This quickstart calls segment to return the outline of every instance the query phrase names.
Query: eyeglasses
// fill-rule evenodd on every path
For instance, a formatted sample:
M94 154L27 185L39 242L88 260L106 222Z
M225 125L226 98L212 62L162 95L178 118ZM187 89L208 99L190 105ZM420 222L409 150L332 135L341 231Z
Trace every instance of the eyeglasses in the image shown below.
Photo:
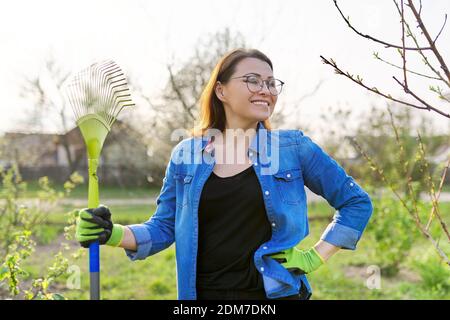
M255 75L245 75L243 76L230 78L230 80L233 79L245 78L244 82L246 82L248 90L253 93L256 93L262 90L265 83L271 94L276 96L277 95L281 93L284 82L280 80L276 79L270 79L264 80L260 77Z

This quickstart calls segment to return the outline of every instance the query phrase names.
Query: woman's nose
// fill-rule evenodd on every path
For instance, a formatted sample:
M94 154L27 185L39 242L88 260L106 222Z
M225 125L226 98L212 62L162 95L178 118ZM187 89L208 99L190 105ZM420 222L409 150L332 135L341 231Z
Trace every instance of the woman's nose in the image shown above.
M271 94L269 89L268 84L267 82L263 82L262 88L261 89L259 93L264 93L265 95L269 95Z

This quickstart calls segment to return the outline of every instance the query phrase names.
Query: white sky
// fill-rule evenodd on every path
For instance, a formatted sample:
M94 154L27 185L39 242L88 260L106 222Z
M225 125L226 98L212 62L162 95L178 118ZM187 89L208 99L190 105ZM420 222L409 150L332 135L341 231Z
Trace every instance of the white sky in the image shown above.
M18 122L26 116L30 102L19 98L19 86L25 76L32 77L40 73L47 55L53 55L58 63L69 70L76 71L95 61L105 58L113 59L149 92L156 94L165 85L167 78L166 64L171 61L182 65L191 54L198 39L226 27L243 34L248 44L266 53L274 62L275 76L285 81L286 85L278 104L288 106L310 91L321 80L325 81L315 96L303 101L297 115L306 121L321 125L318 115L329 106L347 105L362 111L367 110L373 102L384 108L385 103L343 77L335 75L331 67L322 64L319 55L334 58L343 69L362 76L368 84L403 95L391 75L396 75L401 78L401 73L372 58L372 51L378 51L384 57L392 57L391 61L400 65L401 61L398 55L356 35L345 24L331 0L306 1L226 0L177 1L173 0L157 1L85 1L54 1L50 0L30 1L16 0L2 3L0 14L0 95L0 132L21 129ZM400 19L391 0L342 0L338 2L360 31L400 44ZM446 0L424 1L423 16L433 36L438 32L444 20L444 13L450 13L450 1ZM450 64L450 21L437 43L443 56ZM413 86L418 83L411 80L410 84L416 89L417 93L426 95L433 103L437 102L424 86ZM448 129L450 121L442 116L430 115L436 122L436 126ZM424 67L411 57L408 61L419 71L424 71ZM49 122L48 131L54 131L55 127ZM450 106L439 103L449 113Z

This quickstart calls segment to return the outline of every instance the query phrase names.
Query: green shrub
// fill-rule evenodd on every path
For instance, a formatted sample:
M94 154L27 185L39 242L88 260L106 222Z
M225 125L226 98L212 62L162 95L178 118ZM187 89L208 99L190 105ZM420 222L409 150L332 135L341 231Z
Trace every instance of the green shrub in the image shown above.
M439 291L443 293L446 292L448 295L450 292L450 270L446 264L434 256L430 256L423 261L415 261L413 264L414 269L420 274L422 280L421 283L423 287L427 289Z
M394 276L398 273L401 264L409 254L414 243L420 236L419 232L416 227L413 220L409 214L399 201L389 196L384 196L378 199L374 199L374 211L370 222L368 225L367 231L373 235L374 240L372 246L374 249L374 257L371 257L374 262L380 266L382 274L389 277Z
M48 242L55 237L54 230L45 225L48 215L56 205L57 201L68 195L73 188L83 180L78 174L74 173L65 185L65 192L56 192L50 185L48 178L44 177L39 180L40 190L36 204L25 204L19 199L26 190L26 183L22 181L18 168L14 166L7 170L0 168L0 174L2 187L0 207L0 253L0 295L20 299L65 299L61 294L51 292L50 287L56 280L66 274L68 269L68 260L64 255L69 248L65 242L61 244L59 250L54 256L53 262L47 269L45 275L34 278L26 271L24 266L27 260L31 258L35 250L37 238L44 242ZM73 212L69 212L68 217L68 225L64 230L66 239L70 240L75 221Z

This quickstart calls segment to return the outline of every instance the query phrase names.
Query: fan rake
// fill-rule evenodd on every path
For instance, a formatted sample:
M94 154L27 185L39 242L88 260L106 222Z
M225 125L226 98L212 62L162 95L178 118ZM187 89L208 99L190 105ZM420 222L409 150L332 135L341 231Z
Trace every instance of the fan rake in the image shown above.
M65 88L65 95L74 112L77 125L80 129L87 148L89 181L88 192L88 208L95 208L99 206L99 191L97 171L101 151L107 135L121 110L126 107L134 106L125 75L119 66L112 60L92 64L87 68L69 78ZM100 251L98 241L90 245L89 249L90 283L90 296L92 300L100 299Z

